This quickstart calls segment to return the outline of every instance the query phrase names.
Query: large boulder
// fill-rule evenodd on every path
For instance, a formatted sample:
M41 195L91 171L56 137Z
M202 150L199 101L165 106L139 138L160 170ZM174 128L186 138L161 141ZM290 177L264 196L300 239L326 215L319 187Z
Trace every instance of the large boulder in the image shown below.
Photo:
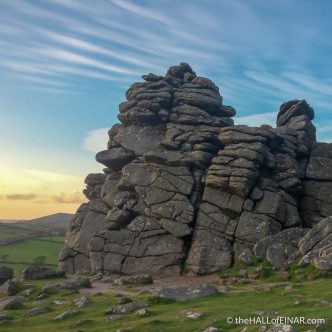
M332 144L324 143L316 143L312 148L309 161L306 172L306 176L308 179L319 180L332 181Z
M5 282L5 283L0 286L0 293L7 295L5 296L10 296L14 295L18 292L19 288L19 287L18 283L11 279L10 279Z
M303 256L299 264L303 266L312 263L317 268L323 270L332 270L332 216L331 216L324 219L313 227L299 242L299 248Z
M13 269L5 266L1 266L3 267L0 267L0 286L8 280L13 278L14 276L14 274Z
M18 296L8 296L10 297L1 298L0 301L0 311L7 310L11 310L20 309L24 307L23 303L22 302L22 298Z
M266 259L271 265L278 269L280 269L287 265L292 263L298 258L300 254L299 247L299 242L302 238L310 229L296 228L290 228L282 231L274 235L266 237L257 242L254 247L254 251L255 255L258 260L262 261Z
M313 124L314 110L305 100L292 100L282 104L277 116L277 128L262 124L255 127L234 124L232 117L237 113L233 107L224 104L218 88L211 80L197 75L187 63L169 68L165 76L150 74L141 76L144 81L132 84L126 92L126 100L119 105L118 123L109 130L107 149L98 153L95 159L105 166L102 173L94 173L87 176L85 182L87 186L84 193L89 201L81 205L70 223L66 238L66 244L59 256L59 269L69 274L109 273L133 275L147 273L151 275L178 275L185 271L198 274L205 274L226 269L239 260L254 261L253 252L254 247L276 267L280 268L294 260L299 253L297 241L304 233L303 227L312 227L324 218L332 214L332 182L330 178L331 144L316 143L316 130ZM327 266L321 259L320 266ZM326 250L323 258L329 257Z
M61 277L65 276L63 272L54 270L43 266L32 266L27 268L22 272L21 277L24 280L34 280L48 278Z

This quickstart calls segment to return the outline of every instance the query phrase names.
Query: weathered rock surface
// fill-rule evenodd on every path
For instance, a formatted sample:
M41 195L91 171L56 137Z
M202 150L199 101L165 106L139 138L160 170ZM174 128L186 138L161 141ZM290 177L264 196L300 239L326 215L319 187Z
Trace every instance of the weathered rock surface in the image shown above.
M257 242L254 247L254 252L257 259L261 261L265 259L273 266L278 269L279 269L294 262L300 255L299 246L299 242L302 238L310 230L303 228L291 228L283 230L275 235L266 237Z
M118 286L127 285L137 285L152 284L153 282L151 275L145 274L140 274L142 275L124 276L119 278L115 280L114 279L114 284Z
M1 267L0 268L0 286L8 280L13 278L14 276L14 274L13 269L8 267L3 266Z
M0 311L4 310L8 310L19 309L23 308L24 306L22 302L22 298L18 296L8 296L10 297L1 298L0 301Z
M90 299L84 296L80 298L74 300L74 304L79 308L83 308L87 306L91 303Z
M55 317L53 320L57 321L62 320L78 315L80 312L77 310L69 310L67 311L62 313Z
M17 282L16 282L11 279L10 279L5 282L5 283L1 285L0 289L0 293L7 295L5 296L10 296L15 295L18 291L18 286Z
M285 324L274 324L272 325L261 329L260 332L297 332L296 328L294 326Z
M312 263L317 269L322 270L332 270L332 216L322 220L322 221L317 224L300 240L299 245L300 251L303 256L299 264L302 266Z
M43 307L37 307L30 309L27 313L28 316L32 316L42 314L48 312L52 310L50 307L46 306L41 306Z
M183 301L187 300L206 296L214 294L218 292L217 288L210 284L204 283L202 284L183 286L163 288L155 295L162 298L170 299L178 301Z
M275 267L280 268L292 261L302 253L298 250L298 239L305 234L302 228L311 228L324 218L332 215L332 144L316 143L316 130L313 124L314 110L305 100L291 100L281 105L277 118L277 129L266 125L251 127L240 125L234 126L232 118L236 113L234 108L224 105L218 87L209 79L197 76L188 64L183 63L170 68L165 76L143 75L144 82L134 83L126 93L126 101L120 104L118 119L122 122L109 129L107 149L98 153L96 159L106 167L103 173L89 174L85 180L87 186L84 193L89 201L81 205L70 223L66 239L66 246L59 255L59 269L69 274L82 273L177 275L184 271L203 274L225 269L231 266L239 259L243 261L254 248L258 259L268 259ZM322 259L319 266L327 266Z
M312 227L324 218L332 215L332 144L324 143L317 143L313 145L306 171L306 178L303 184L303 196L300 208L302 218L305 224Z
M23 270L21 277L24 280L34 280L47 278L58 277L64 276L64 272L56 271L52 269L46 267L40 266L32 266Z
M111 308L106 311L107 314L112 314L119 315L126 314L138 309L147 307L147 303L143 302L130 302L132 303L120 304L122 305L117 305Z

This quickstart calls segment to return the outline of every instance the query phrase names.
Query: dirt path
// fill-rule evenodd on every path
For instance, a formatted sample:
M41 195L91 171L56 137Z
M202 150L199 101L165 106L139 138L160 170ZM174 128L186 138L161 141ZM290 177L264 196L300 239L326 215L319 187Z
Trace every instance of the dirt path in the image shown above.
M114 294L125 296L131 296L145 291L154 294L163 287L169 287L187 285L192 285L204 283L210 283L215 285L219 288L220 284L219 283L220 280L218 276L212 275L207 276L187 276L165 277L158 277L154 278L152 284L145 285L141 285L134 287L132 287L129 291L127 286L120 286L114 285L114 280L120 277L111 277L102 279L98 281L93 282L91 288L81 289L80 292L82 295L103 294L111 292Z

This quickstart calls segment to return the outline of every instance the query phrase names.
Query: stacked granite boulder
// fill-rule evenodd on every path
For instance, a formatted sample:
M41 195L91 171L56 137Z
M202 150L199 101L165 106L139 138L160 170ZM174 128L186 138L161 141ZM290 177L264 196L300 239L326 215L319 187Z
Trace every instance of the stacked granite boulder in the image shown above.
M308 116L305 128L298 126L294 129L293 125L298 117L312 109L305 101L291 101L282 105L278 117L278 128L274 129L265 125L260 127L232 126L221 129L219 138L223 145L209 167L202 202L199 209L195 231L187 262L187 269L197 273L206 273L230 267L235 259L245 250L252 249L257 242L266 237L270 237L287 228L291 228L298 232L297 227L302 227L302 221L298 212L298 200L302 193L302 181L305 175L305 162L311 147L313 135L307 133L306 129L315 130Z
M300 206L301 217L306 225L312 227L324 218L332 215L332 144L324 143L315 143L312 147L309 161L307 166L305 179L303 183L304 191Z
M85 193L90 202L81 206L72 221L67 236L66 247L60 254L60 269L68 273L98 271L131 274L146 272L153 274L175 275L179 274L187 253L203 186L202 180L213 156L223 146L217 137L222 127L233 125L232 117L236 111L231 107L223 105L219 90L210 80L197 76L188 64L181 64L169 69L165 77L150 74L142 77L147 82L133 84L126 93L127 101L120 105L119 120L123 123L113 126L109 133L108 149L97 154L96 159L107 167L102 174L89 174L85 181L87 185Z
M248 253L260 260L278 257L270 262L279 268L300 256L299 241L308 231L305 227L311 227L322 219L328 208L317 216L317 209L310 209L311 223L299 215L299 210L304 211L302 201L313 198L306 191L312 172L307 164L320 163L310 151L316 149L315 128L311 122L315 111L303 100L293 100L282 105L278 116L276 129L266 125L260 127L234 126L232 118L236 112L231 106L225 106L217 88L209 79L198 77L188 64L182 63L169 69L165 77L152 74L142 76L145 82L133 84L126 93L127 101L119 105L120 113L118 117L121 122L110 129L107 150L98 153L95 159L106 166L104 173L88 175L85 181L87 187L84 192L89 202L81 205L69 226L65 247L59 255L60 269L68 274L97 272L121 274L133 274L148 273L155 275L176 275L184 271L202 274L229 268L240 256ZM314 198L326 201L330 208L331 196L326 198L324 192L320 197L318 193Z
M332 218L331 216L324 219L314 226L299 242L299 248L303 256L299 263L300 266L305 266L311 263L319 270L332 270Z

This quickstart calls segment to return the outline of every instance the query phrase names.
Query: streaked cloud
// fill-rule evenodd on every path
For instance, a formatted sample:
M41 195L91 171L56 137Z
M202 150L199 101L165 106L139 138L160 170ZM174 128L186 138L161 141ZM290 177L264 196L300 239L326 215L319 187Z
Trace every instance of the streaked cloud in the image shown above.
M124 0L109 0L111 3L127 11L141 16L148 19L162 23L168 25L169 25L175 22L173 20L168 16L162 14L158 11L155 11L128 1Z
M36 194L31 193L29 194L13 194L7 195L4 197L8 200L32 200L37 198Z
M254 114L249 116L237 117L234 118L236 126L241 124L256 127L258 127L264 124L267 124L273 127L275 127L276 124L277 112L272 112L270 113Z
M69 183L78 181L81 178L72 175L64 174L61 173L42 170L36 170L32 169L30 170L24 170L23 172L27 175L34 179L51 183L65 182Z
M105 151L108 138L108 132L109 128L98 128L100 129L95 129L89 132L88 132L87 136L83 139L83 148L91 152L96 153L104 149Z
M27 194L13 194L2 196L0 196L0 200L3 199L10 201L31 201L40 204L48 204L52 203L69 204L76 204L81 203L85 201L85 197L81 192L77 191L67 193L61 192L57 194L53 195L37 194L33 193Z
M85 199L85 198L81 192L77 191L72 191L74 192L66 193L62 192L56 195L52 196L52 199L57 203L66 203L64 204L73 203L82 203Z

